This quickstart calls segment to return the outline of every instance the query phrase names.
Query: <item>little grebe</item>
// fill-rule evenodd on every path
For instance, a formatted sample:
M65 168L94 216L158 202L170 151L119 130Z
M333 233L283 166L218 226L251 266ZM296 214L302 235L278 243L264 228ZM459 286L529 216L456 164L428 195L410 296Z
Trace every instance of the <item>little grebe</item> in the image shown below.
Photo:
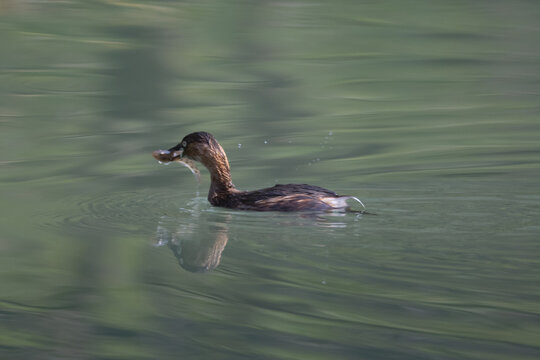
M346 202L349 199L354 199L364 206L360 200L351 196L340 196L329 190L320 187L304 184L290 184L284 185L278 184L273 187L252 191L241 191L236 189L232 182L228 160L224 151L213 135L206 132L197 132L186 135L179 144L167 150L158 150L153 152L153 157L163 163L177 161L190 165L189 159L200 162L209 170L211 177L211 183L208 195L209 202L214 206L244 210L267 211L319 211L342 210L349 208Z

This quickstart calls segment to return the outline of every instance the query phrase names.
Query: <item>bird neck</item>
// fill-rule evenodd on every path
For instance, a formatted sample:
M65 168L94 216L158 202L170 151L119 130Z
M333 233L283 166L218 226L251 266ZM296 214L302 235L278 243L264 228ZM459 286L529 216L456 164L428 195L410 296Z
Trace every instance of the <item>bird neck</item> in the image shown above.
M201 160L204 166L209 170L211 178L211 183L208 198L211 203L214 203L213 199L221 198L235 191L235 188L232 182L230 171L230 168L226 154L219 144L216 146L212 147Z

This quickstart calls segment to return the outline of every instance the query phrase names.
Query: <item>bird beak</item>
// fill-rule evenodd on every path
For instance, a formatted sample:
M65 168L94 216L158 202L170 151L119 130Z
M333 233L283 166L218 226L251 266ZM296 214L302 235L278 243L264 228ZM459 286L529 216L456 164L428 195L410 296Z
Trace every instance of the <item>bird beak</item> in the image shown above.
M184 149L185 148L174 149L176 148L172 148L168 150L157 150L152 153L152 156L157 160L162 163L167 163L175 161L180 161L183 155Z

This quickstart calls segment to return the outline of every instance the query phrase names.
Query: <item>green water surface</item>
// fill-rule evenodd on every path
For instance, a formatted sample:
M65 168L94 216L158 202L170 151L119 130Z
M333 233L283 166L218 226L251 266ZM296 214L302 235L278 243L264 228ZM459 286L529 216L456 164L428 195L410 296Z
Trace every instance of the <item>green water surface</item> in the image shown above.
M540 347L540 3L533 1L391 1L181 1L105 0L29 1L3 0L0 9L0 359L539 359ZM213 132L228 154L236 187L251 190L279 183L308 183L360 198L375 215L251 213L210 207L206 199L209 175L203 168L201 185L184 167L159 165L150 155L153 150L171 147L191 131Z

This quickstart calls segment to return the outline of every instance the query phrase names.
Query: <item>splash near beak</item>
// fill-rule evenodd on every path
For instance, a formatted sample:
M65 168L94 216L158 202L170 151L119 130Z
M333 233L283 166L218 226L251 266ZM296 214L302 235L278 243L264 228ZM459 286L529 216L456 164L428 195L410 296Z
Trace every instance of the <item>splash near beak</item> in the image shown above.
M194 175L198 183L200 183L200 171L196 166L194 162L186 157L182 157L184 149L182 148L176 151L166 150L157 150L152 153L152 156L162 164L168 164L172 162L176 162L187 167Z

